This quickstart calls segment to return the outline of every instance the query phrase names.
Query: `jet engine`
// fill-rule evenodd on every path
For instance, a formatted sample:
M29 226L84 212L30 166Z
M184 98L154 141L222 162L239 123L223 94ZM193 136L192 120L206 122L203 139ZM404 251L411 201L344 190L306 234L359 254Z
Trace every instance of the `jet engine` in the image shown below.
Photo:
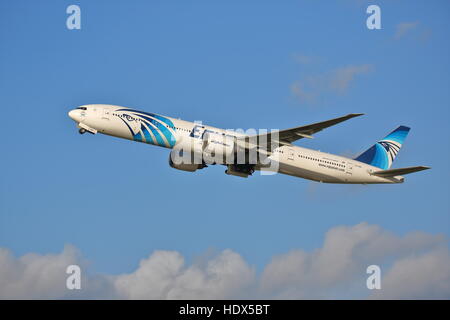
M169 164L172 168L184 171L193 172L199 169L206 167L206 165L202 162L200 163L199 164L197 160L196 162L192 153L184 153L183 155L183 151L178 149L174 149L170 152L168 160Z

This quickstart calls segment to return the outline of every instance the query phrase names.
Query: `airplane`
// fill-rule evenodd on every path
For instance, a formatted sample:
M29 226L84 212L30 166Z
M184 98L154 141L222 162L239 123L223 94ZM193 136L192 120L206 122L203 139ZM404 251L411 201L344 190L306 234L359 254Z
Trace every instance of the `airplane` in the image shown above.
M169 158L169 166L179 170L193 172L211 165L218 164L227 166L226 174L245 178L252 175L257 170L284 174L324 183L347 184L381 184L404 183L403 175L428 169L428 166L419 166L391 169L392 164L411 128L401 125L354 159L300 147L292 144L299 139L308 138L324 129L363 114L357 113L307 125L259 134L247 134L182 120L125 107L103 104L89 104L80 106L68 112L69 117L76 122L80 134L89 133L94 134L98 133L172 149Z

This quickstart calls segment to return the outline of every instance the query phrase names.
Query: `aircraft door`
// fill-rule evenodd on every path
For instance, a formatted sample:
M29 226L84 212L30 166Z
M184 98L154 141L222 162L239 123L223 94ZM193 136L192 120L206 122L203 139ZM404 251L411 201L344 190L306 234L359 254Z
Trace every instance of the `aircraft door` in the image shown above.
M102 119L109 120L110 118L110 110L107 108L103 108L102 115Z
M295 154L294 149L290 148L288 148L287 153L287 158L288 160L292 160L293 162Z
M352 175L353 168L353 164L352 163L347 161L346 164L346 174Z

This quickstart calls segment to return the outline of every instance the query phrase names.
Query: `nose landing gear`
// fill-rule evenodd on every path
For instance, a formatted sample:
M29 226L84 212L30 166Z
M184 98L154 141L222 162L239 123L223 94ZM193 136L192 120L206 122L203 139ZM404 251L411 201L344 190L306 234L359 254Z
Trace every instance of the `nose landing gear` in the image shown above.
M92 134L96 134L97 132L97 130L88 126L83 123L79 123L78 126L79 130L77 131L81 134L83 134L87 132Z

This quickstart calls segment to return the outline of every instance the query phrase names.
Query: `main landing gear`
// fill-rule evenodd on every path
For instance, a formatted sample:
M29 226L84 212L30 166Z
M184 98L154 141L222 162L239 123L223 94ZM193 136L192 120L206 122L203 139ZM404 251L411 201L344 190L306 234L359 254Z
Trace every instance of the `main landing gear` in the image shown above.
M80 128L79 130L79 134L83 134L87 132L87 130L83 128Z

